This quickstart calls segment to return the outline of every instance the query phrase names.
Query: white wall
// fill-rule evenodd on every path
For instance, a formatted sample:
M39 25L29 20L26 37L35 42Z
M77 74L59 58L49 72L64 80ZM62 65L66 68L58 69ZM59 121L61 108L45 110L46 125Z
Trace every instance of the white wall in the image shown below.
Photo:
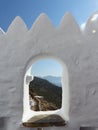
M33 26L29 31L24 23L20 17L16 17L10 26L5 34L0 33L0 122L5 125L0 125L0 129L5 130L30 130L30 128L25 128L22 126L23 104L23 97L24 77L27 70L29 66L36 57L46 55L46 56L50 55L56 57L62 61L66 65L68 73L69 99L69 121L67 127L61 127L62 130L79 130L79 126L91 126L98 127L98 69L98 35L98 29L97 24L98 26L98 20L92 21L93 14L88 20L85 29L81 31L74 19L68 12L64 17L61 23L57 29L52 25L50 21L45 14L41 14L36 21ZM43 129L50 129L53 130L61 128L52 127ZM64 113L64 108L62 113Z

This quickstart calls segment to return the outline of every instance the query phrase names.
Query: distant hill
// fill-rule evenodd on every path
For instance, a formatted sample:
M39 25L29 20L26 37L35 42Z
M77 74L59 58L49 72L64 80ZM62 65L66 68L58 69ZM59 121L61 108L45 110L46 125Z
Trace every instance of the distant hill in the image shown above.
M42 77L42 78L47 80L52 83L60 87L62 86L61 79L61 77L52 76L48 75L50 76L46 76Z
M44 98L43 99L43 103L47 102L47 106L50 106L50 104L55 108L59 109L60 107L61 109L62 99L62 88L57 86L58 85L55 85L44 79L38 77L34 77L34 80L31 81L29 85L29 89L32 94L32 97L37 95L38 96L43 96ZM45 104L44 105L45 107Z

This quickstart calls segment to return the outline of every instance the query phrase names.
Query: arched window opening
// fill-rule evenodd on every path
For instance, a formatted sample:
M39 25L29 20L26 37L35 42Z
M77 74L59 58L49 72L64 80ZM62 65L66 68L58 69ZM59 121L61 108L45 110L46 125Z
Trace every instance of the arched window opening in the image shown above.
M46 57L38 57L36 61L36 59L30 62L29 67L28 65L27 70L24 79L24 94L23 105L24 109L23 118L23 123L25 126L32 127L38 126L42 127L46 126L54 126L52 125L59 126L64 126L69 118L69 93L68 78L68 74L67 69L65 65L62 61L52 57L48 57L44 56Z
M29 99L30 109L34 111L48 111L60 109L62 105L62 80L61 82L62 76L62 68L61 64L56 61L56 60L47 58L49 59L43 59L38 61L33 64L32 63L31 72L31 77L33 76L33 80L31 81L30 82L28 88L29 86ZM29 78L30 80L30 77L28 77Z

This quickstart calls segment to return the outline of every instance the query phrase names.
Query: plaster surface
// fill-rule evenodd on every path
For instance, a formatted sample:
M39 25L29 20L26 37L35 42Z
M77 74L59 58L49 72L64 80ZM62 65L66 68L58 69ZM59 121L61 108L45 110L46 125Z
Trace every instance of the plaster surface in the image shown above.
M59 114L63 116L68 122L68 126L59 128L55 127L45 128L44 129L56 130L60 129L65 130L79 130L81 126L87 126L92 127L97 129L98 125L98 35L98 19L92 22L92 18L94 14L89 18L83 31L79 27L72 16L67 12L60 24L58 28L54 27L51 22L45 14L41 14L35 22L31 29L28 30L24 22L20 17L16 17L8 29L8 31L4 33L5 32L0 31L0 130L29 130L32 128L26 128L22 126L22 121L27 118L23 118L26 114L23 108L24 103L23 102L24 78L26 73L28 69L33 62L38 57L50 56L55 57L61 61L65 66L63 79L64 77L63 86L63 104L62 109ZM67 71L67 77L65 76ZM66 95L67 99L64 99ZM67 85L66 83L67 80Z

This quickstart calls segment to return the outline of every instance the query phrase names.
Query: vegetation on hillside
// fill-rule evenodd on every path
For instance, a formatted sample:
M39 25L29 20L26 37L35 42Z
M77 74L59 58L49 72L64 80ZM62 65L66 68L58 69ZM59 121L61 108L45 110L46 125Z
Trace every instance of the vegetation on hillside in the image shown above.
M42 109L43 110L49 109L51 110L60 109L62 104L62 88L55 85L44 79L42 79L38 77L34 77L34 80L31 81L29 85L29 93L33 99L34 98L38 95L39 96L43 96L43 99L39 99L41 103Z

